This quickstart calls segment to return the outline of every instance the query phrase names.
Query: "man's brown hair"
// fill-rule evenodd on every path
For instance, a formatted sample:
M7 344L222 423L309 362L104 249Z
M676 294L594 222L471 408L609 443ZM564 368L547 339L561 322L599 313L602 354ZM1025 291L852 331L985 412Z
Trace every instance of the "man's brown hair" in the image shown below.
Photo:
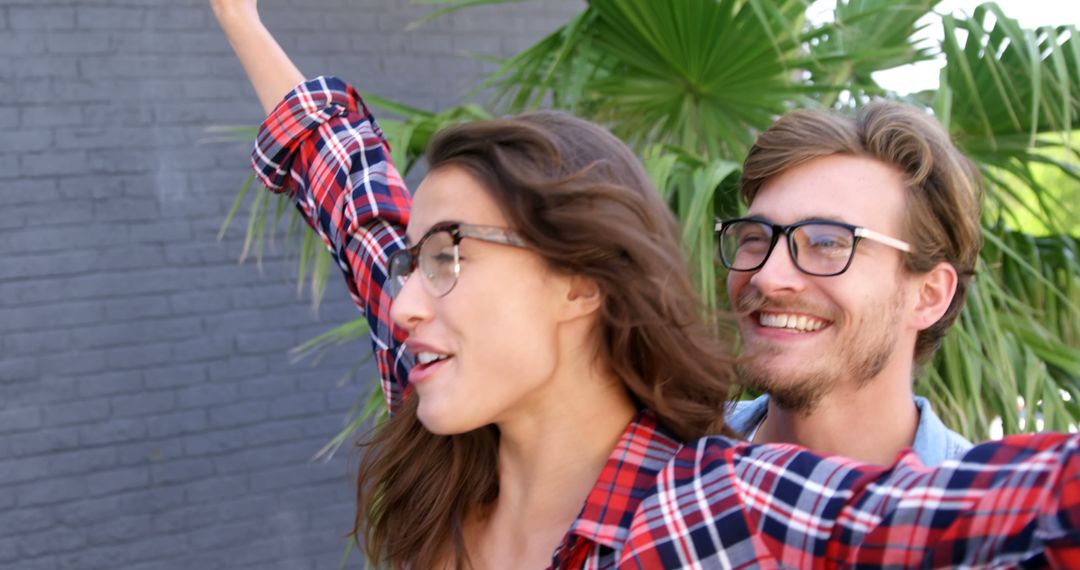
M956 319L963 305L982 243L980 221L981 179L975 166L956 147L940 124L924 112L910 105L889 101L876 101L863 106L853 118L822 110L796 110L785 115L759 136L745 161L739 191L745 203L750 204L766 181L792 168L817 158L837 154L869 157L896 167L904 174L906 189L906 213L902 238L911 244L913 250L904 256L905 269L913 273L926 273L942 261L952 264L958 275L956 292L947 311L935 324L919 333L916 342L914 360L923 364L937 349L946 331Z

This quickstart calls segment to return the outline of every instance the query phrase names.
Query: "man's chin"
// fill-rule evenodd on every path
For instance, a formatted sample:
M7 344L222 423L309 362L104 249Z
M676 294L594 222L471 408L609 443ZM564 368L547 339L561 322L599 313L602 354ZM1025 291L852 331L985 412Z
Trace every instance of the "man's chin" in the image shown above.
M833 376L822 371L784 366L766 365L752 359L737 363L737 372L742 384L762 393L768 393L772 402L784 409L792 412L805 413L812 411L819 401L831 391Z

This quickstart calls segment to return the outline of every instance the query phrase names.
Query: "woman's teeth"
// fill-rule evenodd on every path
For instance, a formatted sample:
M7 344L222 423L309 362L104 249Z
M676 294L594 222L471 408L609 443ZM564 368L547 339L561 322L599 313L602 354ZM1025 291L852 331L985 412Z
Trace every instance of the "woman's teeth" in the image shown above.
M786 314L764 313L759 313L759 323L762 327L788 329L803 332L813 332L819 330L825 326L826 322L820 319L803 315Z
M444 359L449 358L449 355L429 352L421 352L417 354L417 359L419 363L424 365Z

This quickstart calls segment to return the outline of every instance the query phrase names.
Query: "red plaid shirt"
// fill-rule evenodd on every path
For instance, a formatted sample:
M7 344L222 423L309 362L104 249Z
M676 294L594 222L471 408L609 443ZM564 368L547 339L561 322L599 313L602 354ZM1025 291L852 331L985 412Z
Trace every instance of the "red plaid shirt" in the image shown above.
M683 445L645 411L631 422L610 456L579 515L553 555L553 568L729 568L1057 566L1080 569L1080 481L1077 437L1060 435L1020 436L974 447L962 458L932 470L921 465L913 453L902 454L891 468L870 467L839 458L822 458L794 446L756 446L715 436ZM326 242L368 322L388 404L393 408L401 399L412 363L388 315L389 300L383 289L388 254L403 246L410 198L389 157L388 144L355 90L337 78L316 78L299 86L269 115L260 132L252 160L261 180L274 191L290 191L305 219Z
M264 121L257 137L251 161L259 178L271 191L291 193L304 219L322 238L344 276L353 299L367 319L384 395L391 411L401 402L413 360L404 348L404 333L395 327L389 315L390 300L384 289L389 254L404 247L411 197L390 158L390 148L369 110L353 88L337 78L322 77L307 81L289 93Z
M686 444L660 472L656 484L634 516L618 568L963 568L1042 567L1080 568L1080 440L1076 435L1043 434L1034 436L1016 436L975 446L958 460L950 460L935 469L922 465L911 450L901 453L891 467L872 467L842 458L822 458L794 445L752 445L716 436Z

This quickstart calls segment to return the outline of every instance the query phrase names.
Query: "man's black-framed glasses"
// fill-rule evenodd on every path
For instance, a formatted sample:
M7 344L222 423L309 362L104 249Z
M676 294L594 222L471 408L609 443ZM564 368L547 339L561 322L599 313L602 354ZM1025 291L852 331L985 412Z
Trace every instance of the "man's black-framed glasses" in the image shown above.
M774 249L782 234L786 236L790 256L798 270L810 275L827 277L838 275L846 271L851 264L858 242L863 239L871 240L904 252L911 252L910 244L863 227L833 221L807 220L788 225L780 225L754 218L742 218L716 222L721 261L726 268L735 271L755 271L763 267Z
M426 232L416 245L394 252L389 259L389 273L387 292L393 300L398 296L407 280L418 267L423 276L423 281L429 292L436 297L442 297L448 294L456 285L461 269L459 243L465 238L518 247L526 247L524 240L512 230L503 227L457 223L436 224Z

